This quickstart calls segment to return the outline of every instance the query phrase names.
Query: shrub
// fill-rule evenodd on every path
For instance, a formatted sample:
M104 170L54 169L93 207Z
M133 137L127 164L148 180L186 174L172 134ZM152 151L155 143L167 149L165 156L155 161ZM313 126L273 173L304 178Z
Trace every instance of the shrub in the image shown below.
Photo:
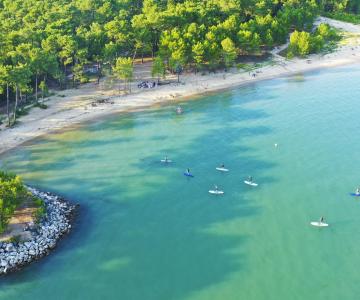
M44 201L38 198L34 198L34 202L37 208L35 212L34 213L35 223L39 223L44 216L45 216L46 212L46 207Z
M29 195L27 191L20 178L20 177L4 172L0 172L0 233L5 230L9 220L13 214L15 210Z

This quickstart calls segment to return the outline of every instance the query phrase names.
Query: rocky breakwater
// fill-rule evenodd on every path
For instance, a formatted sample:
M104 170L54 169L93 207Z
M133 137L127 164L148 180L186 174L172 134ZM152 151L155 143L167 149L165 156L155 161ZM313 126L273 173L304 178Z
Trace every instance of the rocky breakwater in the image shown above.
M35 189L28 187L28 190L35 196L43 200L45 204L46 212L40 223L36 225L32 225L27 228L31 233L31 237L28 241L16 243L6 242L0 243L0 275L4 275L19 270L24 266L49 254L51 250L55 248L57 243L62 236L70 231L73 218L76 210L76 206L70 204L63 199L53 194L41 192Z

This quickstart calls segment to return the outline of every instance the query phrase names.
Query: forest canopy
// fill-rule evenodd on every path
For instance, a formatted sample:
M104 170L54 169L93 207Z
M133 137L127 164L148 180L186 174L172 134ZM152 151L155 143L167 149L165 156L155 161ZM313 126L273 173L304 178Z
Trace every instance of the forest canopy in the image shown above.
M48 81L57 82L62 87L66 87L67 75L72 71L73 79L81 81L85 65L89 63L97 63L99 75L104 64L114 66L119 57L132 58L146 56L156 56L163 60L168 68L175 69L178 65L196 70L204 67L212 69L222 66L229 66L239 56L246 54L256 54L263 50L285 42L291 30L310 31L314 20L321 10L359 12L359 0L209 0L35 0L0 0L0 94L3 99L7 97L18 99L24 94L34 93L37 101L38 89L45 90Z

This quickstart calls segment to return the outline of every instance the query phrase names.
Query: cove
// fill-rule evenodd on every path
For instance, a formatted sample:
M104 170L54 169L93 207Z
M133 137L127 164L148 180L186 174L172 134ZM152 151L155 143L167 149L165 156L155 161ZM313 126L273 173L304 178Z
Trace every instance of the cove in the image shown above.
M1 167L20 174L27 184L61 195L81 205L81 211L72 233L62 241L52 255L11 276L0 278L0 299L90 299L163 300L246 299L251 300L274 299L357 299L359 292L360 202L348 195L360 184L360 172L357 165L360 148L359 130L360 66L354 65L261 82L182 103L184 114L176 115L173 104L142 112L119 115L85 124L79 128L43 137L1 156ZM309 226L310 221L317 220L323 215L330 226L322 230ZM259 185L256 189L245 185L242 181L250 174ZM217 184L226 193L218 197L207 192ZM166 155L175 162L165 167L158 161ZM222 163L231 171L225 174L214 169ZM188 167L196 177L188 179L182 173Z

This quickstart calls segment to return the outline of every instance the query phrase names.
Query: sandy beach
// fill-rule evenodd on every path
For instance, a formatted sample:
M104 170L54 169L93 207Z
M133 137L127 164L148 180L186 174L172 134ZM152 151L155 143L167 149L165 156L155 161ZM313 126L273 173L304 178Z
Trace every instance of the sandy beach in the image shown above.
M146 108L154 105L186 98L201 94L234 87L263 80L326 68L349 64L360 63L360 26L324 18L319 18L318 22L325 22L346 32L346 37L335 52L324 55L312 55L304 59L297 59L288 60L277 54L287 46L275 48L272 52L273 58L271 63L265 64L250 72L235 69L227 73L221 72L203 75L185 74L181 76L180 83L173 83L146 90L136 88L131 94L119 96L116 89L109 90L105 88L105 84L97 85L93 83L87 84L79 88L59 92L46 101L47 109L33 108L28 115L21 117L20 122L13 128L6 128L3 124L0 128L0 154L32 139L57 130L77 125L83 122L110 114L132 111ZM139 80L134 80L135 87Z

